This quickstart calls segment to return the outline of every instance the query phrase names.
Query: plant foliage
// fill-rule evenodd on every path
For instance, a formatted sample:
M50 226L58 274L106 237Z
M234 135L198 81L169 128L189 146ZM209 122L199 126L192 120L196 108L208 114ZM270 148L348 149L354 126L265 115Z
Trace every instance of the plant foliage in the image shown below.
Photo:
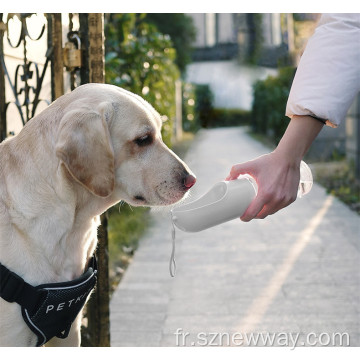
M263 80L258 81L254 84L253 89L254 94L252 108L252 123L253 131L270 136L271 136L276 143L280 140L288 124L289 120L285 115L286 104L295 72L294 67L283 67L285 68L280 68L278 77L270 76Z
M105 31L106 35L105 49L106 53L106 82L119 86L141 96L151 104L162 116L164 121L163 130L163 136L164 142L171 145L172 125L175 114L175 80L180 77L179 69L175 63L176 53L169 35L164 35L158 31L155 25L146 22L146 14L111 14L107 19Z

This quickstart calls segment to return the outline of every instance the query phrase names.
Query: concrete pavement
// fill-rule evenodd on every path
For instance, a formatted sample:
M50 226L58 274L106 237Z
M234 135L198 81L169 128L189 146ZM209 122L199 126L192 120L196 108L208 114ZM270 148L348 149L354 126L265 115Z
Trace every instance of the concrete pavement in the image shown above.
M238 219L195 234L176 231L176 254L177 272L175 278L169 276L169 261L171 250L171 226L168 212L153 211L154 223L145 236L111 301L111 346L156 346L247 345L244 337L250 334L273 334L276 346L289 345L306 346L345 343L349 342L351 346L360 346L360 217L335 198L328 196L323 188L315 184L310 194L274 215L262 220L256 220L244 224ZM224 128L200 131L186 157L186 161L199 179L190 197L196 198L205 192L216 182L224 179L233 164L251 159L270 151L248 136L244 128ZM258 345L268 340L260 338Z

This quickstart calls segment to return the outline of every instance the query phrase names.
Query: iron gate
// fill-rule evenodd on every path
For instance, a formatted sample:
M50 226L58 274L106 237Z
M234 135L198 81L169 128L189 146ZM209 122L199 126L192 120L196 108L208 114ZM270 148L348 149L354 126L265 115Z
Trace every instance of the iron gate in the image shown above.
M40 111L42 106L46 106L60 96L81 84L92 82L104 83L104 19L103 14L94 13L84 14L61 14L57 13L39 14L26 13L8 14L0 13L0 142L6 138L14 135L34 116ZM82 346L110 346L109 317L109 291L107 237L107 219L106 214L101 217L102 223L99 229L99 243L97 251L99 271L98 285L86 308L87 326L83 327L82 336ZM80 66L73 65L64 54L68 47L79 51L81 58ZM44 53L31 50L42 44Z

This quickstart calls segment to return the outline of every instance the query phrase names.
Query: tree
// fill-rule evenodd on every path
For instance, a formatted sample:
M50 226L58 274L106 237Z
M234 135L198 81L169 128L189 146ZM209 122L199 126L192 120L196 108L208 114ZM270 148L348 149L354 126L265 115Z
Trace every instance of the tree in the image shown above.
M146 20L156 26L161 33L169 35L172 41L177 54L176 59L176 63L183 74L186 69L186 65L191 62L192 45L196 37L196 29L193 23L193 18L182 13L148 13L146 16Z
M176 53L169 35L163 35L154 24L146 22L146 14L112 14L107 17L107 23L105 29L106 41L105 45L106 57L106 82L120 86L141 96L149 102L163 117L164 122L163 129L163 136L164 142L170 145L172 130L172 123L175 116L175 80L180 77L179 69L175 63Z

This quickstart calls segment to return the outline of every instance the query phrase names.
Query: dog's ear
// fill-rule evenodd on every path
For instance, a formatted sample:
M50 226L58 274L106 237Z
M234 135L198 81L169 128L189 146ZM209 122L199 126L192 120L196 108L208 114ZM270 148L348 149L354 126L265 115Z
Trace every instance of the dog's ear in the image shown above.
M62 160L72 177L90 191L97 196L106 197L110 195L114 189L115 178L114 159L114 154L107 121L111 119L113 112L111 103L101 103L97 111L93 110L72 110L66 113L61 120L59 127L59 133L56 145L56 154L58 158Z

